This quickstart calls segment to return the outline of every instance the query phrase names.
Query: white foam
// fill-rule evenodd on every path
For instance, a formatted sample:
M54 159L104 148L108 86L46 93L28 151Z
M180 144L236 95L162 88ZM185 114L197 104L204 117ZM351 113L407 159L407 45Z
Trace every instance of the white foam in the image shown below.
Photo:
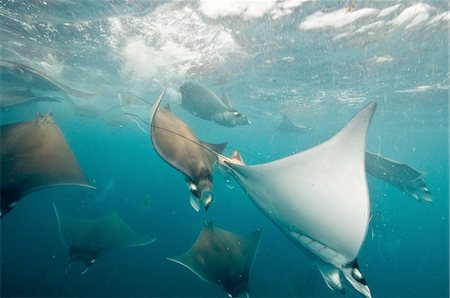
M429 91L433 89L433 87L429 85L422 85L411 89L399 90L394 91L397 93L420 93Z
M333 39L334 40L338 40L343 38L347 38L353 36L357 34L363 34L365 33L369 35L375 34L386 25L384 21L376 21L378 22L370 23L371 24L361 26L360 28L354 31L347 31L336 35Z
M274 8L271 13L272 19L277 19L293 13L295 9L301 6L305 3L311 1L309 0L287 0L285 1L281 1L277 2Z
M384 9L364 8L357 10L351 11L347 8L340 9L329 12L317 11L307 17L298 27L302 30L338 29L350 24L355 21L367 17L358 28L348 27L349 31L339 32L334 36L333 40L337 40L350 37L356 34L380 35L382 31L385 33L398 27L408 29L419 28L424 25L433 26L450 21L450 12L447 11L441 12L435 7L429 4L420 2L409 6L400 11L402 4L397 4ZM371 16L376 16L377 20Z
M280 60L287 62L289 62L290 63L295 61L295 57L291 56L286 56L284 57Z
M377 56L369 60L371 62L377 64L381 64L389 62L391 62L395 59L389 55L384 55L386 56Z
M383 21L376 21L378 22L371 23L367 25L361 26L360 28L355 31L355 33L361 33L376 29L382 28L385 24L385 22Z
M366 100L366 96L354 90L350 89L347 89L343 90L337 91L337 93L334 97L340 102L348 104L357 104L362 103Z
M108 43L113 50L113 55L120 61L123 78L142 85L142 80L152 82L157 85L164 84L168 87L178 85L193 71L204 73L208 68L221 69L220 65L229 62L226 57L233 56L245 57L245 55L235 54L242 52L229 31L218 25L206 24L200 15L190 6L180 8L169 3L142 17L119 17L110 19L110 23Z
M248 20L261 17L270 11L274 6L277 0L255 1L227 0L223 0L219 1L215 0L202 0L199 4L199 11L208 18L215 19L233 16L241 16L244 20Z
M255 1L229 0L202 0L199 4L199 11L205 16L212 19L217 19L229 17L239 17L246 20L256 19L268 14L274 19L276 19L293 13L295 9L312 0L291 0L279 1L275 0Z
M390 22L396 26L401 26L407 24L406 27L408 29L412 27L416 26L428 20L430 16L429 13L432 9L430 5L422 3L417 3L403 10L395 19Z
M430 20L428 24L430 25L434 25L440 22L447 22L447 24L450 20L450 12L444 12L437 15Z
M378 17L383 17L387 16L391 14L395 11L399 9L400 5L401 4L397 4L397 5L392 6L385 9L381 10L377 16Z
M355 32L342 32L344 33L337 34L333 39L333 40L337 40L348 37L355 34L353 33Z
M290 8L296 8L301 6L305 3L311 1L309 0L287 0L285 1L281 1L277 3L280 7L285 9Z
M185 75L191 61L198 61L199 57L199 54L169 40L164 43L160 48L154 48L146 44L144 39L141 37L136 37L127 41L122 53L122 59L125 73L137 77L142 80L151 80L154 78L159 78L163 75L167 76L176 75L183 76Z
M119 38L124 31L122 24L118 18L109 18L109 24L110 28L109 29L112 33L106 39L110 47L116 48L118 44Z
M253 18L257 18L261 17L272 9L274 4L277 2L276 1L270 0L269 1L265 1L261 2L253 1L247 3L250 4L247 9L243 16L244 20L248 20Z
M58 60L53 54L49 53L48 53L45 61L41 61L39 64L39 69L43 70L45 74L51 77L57 78L62 76L64 68L64 65L60 62Z
M305 30L309 30L320 29L329 27L334 28L340 28L353 22L361 18L370 16L378 13L378 10L373 8L364 8L357 10L353 11L349 11L345 8L326 13L319 11L314 13L306 18L299 26L300 29Z
M411 89L397 90L395 90L395 93L422 93L439 90L449 90L449 88L448 84L436 83L437 84L429 85L419 85Z

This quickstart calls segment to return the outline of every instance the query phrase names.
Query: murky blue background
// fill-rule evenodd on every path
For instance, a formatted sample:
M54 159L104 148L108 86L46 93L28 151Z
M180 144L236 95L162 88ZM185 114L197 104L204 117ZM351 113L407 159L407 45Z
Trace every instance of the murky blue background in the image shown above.
M39 103L1 110L1 124L33 119L36 112L51 112L87 175L96 187L97 191L68 187L47 189L30 194L19 202L12 212L1 219L1 296L96 296L225 297L224 291L202 281L189 271L165 259L185 252L196 239L204 219L212 219L216 226L241 234L247 233L259 227L263 229L261 241L250 276L250 292L253 297L336 296L326 286L310 260L261 214L237 185L232 190L217 170L214 179L215 200L209 211L196 213L189 205L188 194L182 175L162 161L152 148L146 125L119 110L82 116L80 106L92 111L118 105L120 97L132 100L126 110L148 119L149 108L140 98L153 102L164 86L169 89L164 101L170 103L173 112L186 121L202 140L214 143L228 141L227 154L238 148L248 164L268 162L317 145L333 135L363 107L373 100L379 103L369 131L367 146L369 150L406 163L422 172L433 195L433 203L419 202L384 182L368 176L373 215L367 238L360 252L359 263L374 297L449 297L449 183L448 134L449 77L448 58L449 9L447 1L307 1L221 2L81 1L10 1L0 0L0 58L29 65L47 75L72 87L98 94L88 99L64 96L64 103ZM102 255L87 273L80 276L81 265L76 263L66 275L67 252L59 236L52 202L67 214L88 218L116 210L136 231L158 240L149 246L118 249ZM180 107L179 87L186 79L201 82L219 95L223 91L237 109L248 115L252 125L228 128L196 118ZM276 130L281 118L285 110L294 122L315 128L305 134L288 134ZM102 201L97 199L110 180L112 187L104 192ZM347 296L359 296L354 291L348 290Z

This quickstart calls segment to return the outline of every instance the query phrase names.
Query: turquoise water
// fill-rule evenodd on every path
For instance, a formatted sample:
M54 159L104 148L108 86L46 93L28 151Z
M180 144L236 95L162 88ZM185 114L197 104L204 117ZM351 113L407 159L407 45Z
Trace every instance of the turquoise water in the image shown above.
M69 1L0 1L0 58L30 66L54 80L95 95L83 98L37 86L49 95L61 97L63 102L39 102L1 109L1 124L33 120L36 112L51 112L86 174L96 187L96 191L72 187L50 188L26 195L1 221L1 296L28 296L225 297L222 289L206 284L191 272L165 259L184 253L194 242L205 218L220 227L242 235L262 227L262 238L250 275L250 295L256 297L336 297L326 286L311 259L289 241L254 205L235 182L230 186L218 170L214 172L214 202L209 210L196 213L189 204L189 194L182 175L164 162L153 149L146 124L126 112L148 119L150 107L140 99L153 102L163 88L167 88L165 103L196 132L200 139L213 143L229 142L225 154L240 150L247 164L257 164L272 161L315 146L333 135L369 102L376 101L378 105L369 130L367 149L405 163L425 174L425 181L432 193L434 203L420 202L386 182L368 176L373 217L358 260L374 297L448 297L449 293L449 158L449 95L449 9L447 1L299 1L231 2ZM86 274L80 275L81 265L75 263L66 275L67 252L60 238L52 203L70 215L88 218L115 210L135 230L158 240L149 246L119 249L103 254ZM180 107L179 86L186 80L198 81L222 97L222 89L235 108L247 115L252 124L230 128L200 119ZM298 134L278 132L278 128L284 110L294 122L314 128L309 132ZM347 296L358 297L358 293L347 287ZM116 108L121 99L131 101L128 105Z

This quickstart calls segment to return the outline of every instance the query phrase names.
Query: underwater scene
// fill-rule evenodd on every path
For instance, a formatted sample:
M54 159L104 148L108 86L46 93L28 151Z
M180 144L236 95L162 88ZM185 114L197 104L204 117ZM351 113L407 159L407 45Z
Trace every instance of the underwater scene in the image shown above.
M1 297L449 297L449 45L450 13L448 1L230 0L166 1L132 0L0 0L0 55Z

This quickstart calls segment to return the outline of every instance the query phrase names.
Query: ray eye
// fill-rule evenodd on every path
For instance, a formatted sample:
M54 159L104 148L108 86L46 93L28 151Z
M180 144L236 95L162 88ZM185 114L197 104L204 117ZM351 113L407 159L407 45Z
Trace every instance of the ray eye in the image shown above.
M239 112L235 111L233 113L234 116L238 116L241 114Z

